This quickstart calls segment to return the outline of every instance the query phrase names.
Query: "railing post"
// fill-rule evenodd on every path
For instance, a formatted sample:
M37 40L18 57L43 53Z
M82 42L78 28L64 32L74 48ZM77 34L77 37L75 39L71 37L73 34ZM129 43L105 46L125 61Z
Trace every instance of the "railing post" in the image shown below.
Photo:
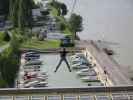
M12 96L12 100L15 100L14 96Z
M78 94L77 96L77 100L80 100L80 96Z
M48 100L48 97L47 96L43 97L46 99L43 100Z
M61 98L61 100L64 100L64 98L63 94L60 94Z

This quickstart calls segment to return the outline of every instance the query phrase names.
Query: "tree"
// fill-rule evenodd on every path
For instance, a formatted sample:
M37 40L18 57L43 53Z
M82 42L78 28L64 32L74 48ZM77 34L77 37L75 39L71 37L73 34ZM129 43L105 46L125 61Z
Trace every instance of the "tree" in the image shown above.
M3 14L7 16L9 12L9 0L0 0L0 11L1 9L0 14Z
M74 34L73 33L73 38L76 39L77 38L77 34L75 33L80 32L83 30L82 23L82 17L81 16L76 14L72 14L69 20L70 28L70 29Z
M67 7L64 3L61 3L60 7L61 5L61 11L62 9L61 13L63 16L66 15L68 10L67 11Z
M4 83L5 81L6 87L13 87L14 85L15 79L16 79L19 68L19 61L20 57L19 46L20 45L18 40L14 35L11 40L10 46L4 50L2 54L0 56L0 69L1 77L1 81L3 80ZM0 86L1 88L1 84Z
M62 16L66 15L68 10L67 11L67 6L63 3L61 3L57 1L54 0L49 4L54 7L58 10L58 14L59 16L62 15Z
M20 30L24 30L22 29L27 26L31 28L32 24L32 8L34 8L34 4L35 5L33 0L10 0L10 19L12 20L14 27L18 27Z

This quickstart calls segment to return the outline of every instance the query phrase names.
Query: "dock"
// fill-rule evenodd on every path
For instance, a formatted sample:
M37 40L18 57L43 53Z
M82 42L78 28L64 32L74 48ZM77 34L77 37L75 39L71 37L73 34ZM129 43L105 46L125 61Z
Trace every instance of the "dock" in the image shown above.
M108 55L100 48L97 45L94 41L90 41L84 40L86 41L77 41L77 47L81 47L84 48L82 47L86 48L86 54L87 52L88 56L92 56L92 57L95 61L96 67L97 65L101 67L101 70L102 68L105 73L105 70L108 77L110 81L111 80L114 86L123 85L131 85L132 83L130 79L128 78L130 77L125 76L122 71L121 68L121 66L113 59Z

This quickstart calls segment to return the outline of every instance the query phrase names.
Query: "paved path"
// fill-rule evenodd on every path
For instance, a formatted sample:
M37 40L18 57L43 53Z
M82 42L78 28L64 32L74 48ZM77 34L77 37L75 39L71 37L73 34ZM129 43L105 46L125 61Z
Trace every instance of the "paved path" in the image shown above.
M115 86L116 85L130 85L132 84L130 80L130 79L125 76L124 75L122 72L122 70L121 70L119 65L114 61L102 50L98 48L95 44L94 42L94 44L89 41L82 41L78 43L78 46L82 47L86 47L92 54L100 65L101 65L102 69L106 70L108 74L108 77L111 79Z

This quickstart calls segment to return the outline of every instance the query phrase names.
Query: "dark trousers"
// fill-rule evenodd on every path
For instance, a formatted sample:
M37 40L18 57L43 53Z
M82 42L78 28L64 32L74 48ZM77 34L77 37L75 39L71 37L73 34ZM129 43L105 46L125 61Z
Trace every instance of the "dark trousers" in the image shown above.
M60 60L60 61L56 68L55 72L57 72L57 71L59 67L63 61L66 63L69 70L71 72L70 66L66 58L64 57L63 56Z

